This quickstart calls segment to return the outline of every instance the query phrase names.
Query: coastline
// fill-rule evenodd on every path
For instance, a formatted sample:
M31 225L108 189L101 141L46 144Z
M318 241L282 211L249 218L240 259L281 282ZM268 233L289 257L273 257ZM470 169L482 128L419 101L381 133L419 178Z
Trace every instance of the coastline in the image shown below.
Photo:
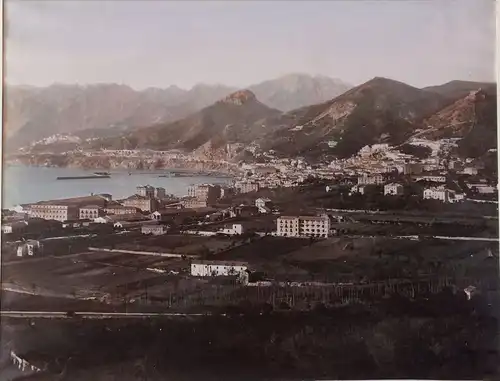
M181 175L185 172L190 175L195 175L213 177L226 177L230 178L239 172L238 165L235 163L196 159L163 159L160 166L158 160L150 157L98 156L74 156L54 154L39 154L35 155L23 154L5 158L4 166L19 166L53 168L72 168L86 170L100 170L124 172L132 172L137 175L142 171L148 174L167 175L173 173L177 173Z

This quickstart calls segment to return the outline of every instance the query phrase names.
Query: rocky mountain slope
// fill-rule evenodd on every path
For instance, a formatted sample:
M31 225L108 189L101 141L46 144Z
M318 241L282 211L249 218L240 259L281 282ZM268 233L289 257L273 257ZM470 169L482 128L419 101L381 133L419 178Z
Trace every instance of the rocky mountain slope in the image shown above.
M428 131L422 135L432 140L444 138L461 138L458 144L458 152L464 156L474 157L482 155L490 148L496 148L497 144L497 100L496 96L491 89L484 90L480 89L471 92L433 115L424 121Z
M151 88L141 91L137 91L125 85L109 84L98 84L89 86L67 85L54 85L44 88L8 86L6 90L6 130L9 146L21 146L33 141L58 133L72 133L84 130L118 128L117 135L123 129L177 120L211 104L234 91L233 87L198 85L187 91L173 86L166 89Z
M125 131L118 137L110 137L85 143L84 148L103 148L122 149L147 148L160 150L175 149L193 153L194 157L211 160L229 160L253 157L254 152L274 150L276 154L286 156L303 156L315 159L322 157L349 157L357 153L363 146L378 143L401 144L416 136L434 140L451 137L463 138L458 145L460 154L466 156L478 156L496 145L496 94L491 86L483 89L484 84L466 82L419 89L391 79L377 77L326 102L300 108L284 113L264 105L252 91L244 90L235 92L196 113L172 123L159 123L132 131ZM464 89L475 89L464 95Z
M84 86L56 84L45 88L25 86L6 86L6 134L9 146L16 148L55 134L66 133L81 135L85 137L101 137L116 136L137 128L159 123L168 123L181 119L206 107L234 92L237 88L221 85L211 85L199 84L188 90L172 86L165 89L151 88L141 91L137 91L125 85L109 84L100 84ZM323 76L314 77L303 74L292 74L249 87L265 105L284 111L324 101L340 94L350 87L342 82Z
M354 154L365 145L384 142L398 144L410 136L418 126L422 118L440 109L446 102L440 95L418 89L397 81L378 77L352 89L328 102L292 111L281 118L282 125L260 141L265 148L288 154L293 152L307 156L317 156L323 154L329 154L340 157L348 157Z
M279 115L280 111L270 108L258 101L254 94L248 90L240 90L188 117L169 124L159 124L138 130L118 138L105 139L95 142L99 147L119 149L148 148L160 150L173 149L179 149L190 152L199 149L208 148L208 150L225 149L228 143L249 143L265 133L265 124L258 122Z
M324 102L334 98L352 88L352 86L338 79L333 79L326 76L312 76L304 74L289 74L276 79L263 82L249 87L248 89L254 93L259 100L270 107L286 112L302 107Z

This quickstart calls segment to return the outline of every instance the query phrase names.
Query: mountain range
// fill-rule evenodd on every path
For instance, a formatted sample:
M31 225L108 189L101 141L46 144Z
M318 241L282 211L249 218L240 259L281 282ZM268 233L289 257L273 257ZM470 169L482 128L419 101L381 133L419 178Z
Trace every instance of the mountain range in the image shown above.
M229 159L253 157L255 152L273 150L277 155L310 157L315 159L329 157L347 158L357 153L363 146L378 143L402 144L417 136L433 140L444 138L462 138L459 144L459 154L466 156L478 156L496 146L496 84L453 81L445 84L420 89L391 79L376 77L326 101L294 109L286 112L266 105L252 89L238 90L191 114L175 121L160 121L141 128L120 131L117 135L104 137L83 143L82 148L102 148L123 149L148 148L160 150L177 149L191 153L205 159Z
M76 133L85 137L101 137L117 135L136 128L155 124L172 122L188 116L208 106L238 90L237 88L223 85L213 85L199 84L188 90L173 86L164 89L153 88L137 91L126 85L110 84L99 84L84 86L56 84L41 88L26 86L6 86L6 134L9 147L19 147L55 134ZM323 76L311 76L303 74L292 74L250 86L249 89L267 106L285 111L331 99L352 87L339 80Z

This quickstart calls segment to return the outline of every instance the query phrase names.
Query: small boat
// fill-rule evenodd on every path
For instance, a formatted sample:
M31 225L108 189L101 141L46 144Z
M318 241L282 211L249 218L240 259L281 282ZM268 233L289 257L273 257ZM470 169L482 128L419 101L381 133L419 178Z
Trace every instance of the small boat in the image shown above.
M94 172L95 175L104 176L110 176L110 173L108 172Z

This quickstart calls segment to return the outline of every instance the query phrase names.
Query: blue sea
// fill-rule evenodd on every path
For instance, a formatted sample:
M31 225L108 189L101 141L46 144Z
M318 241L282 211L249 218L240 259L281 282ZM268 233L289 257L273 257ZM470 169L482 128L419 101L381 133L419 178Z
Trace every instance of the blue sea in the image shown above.
M55 179L60 176L77 176L93 174L96 170L87 170L75 168L60 168L20 166L7 166L3 167L2 196L2 208L10 208L19 204L62 198L84 196L97 193L107 193L112 194L114 199L123 198L134 194L137 186L148 184L157 187L164 187L168 193L180 196L186 195L188 186L192 184L207 183L215 183L220 184L229 183L232 179L208 176L174 177L159 177L162 171L132 171L130 175L128 170L110 170L111 178L92 179L59 180ZM168 170L163 171L165 175Z

